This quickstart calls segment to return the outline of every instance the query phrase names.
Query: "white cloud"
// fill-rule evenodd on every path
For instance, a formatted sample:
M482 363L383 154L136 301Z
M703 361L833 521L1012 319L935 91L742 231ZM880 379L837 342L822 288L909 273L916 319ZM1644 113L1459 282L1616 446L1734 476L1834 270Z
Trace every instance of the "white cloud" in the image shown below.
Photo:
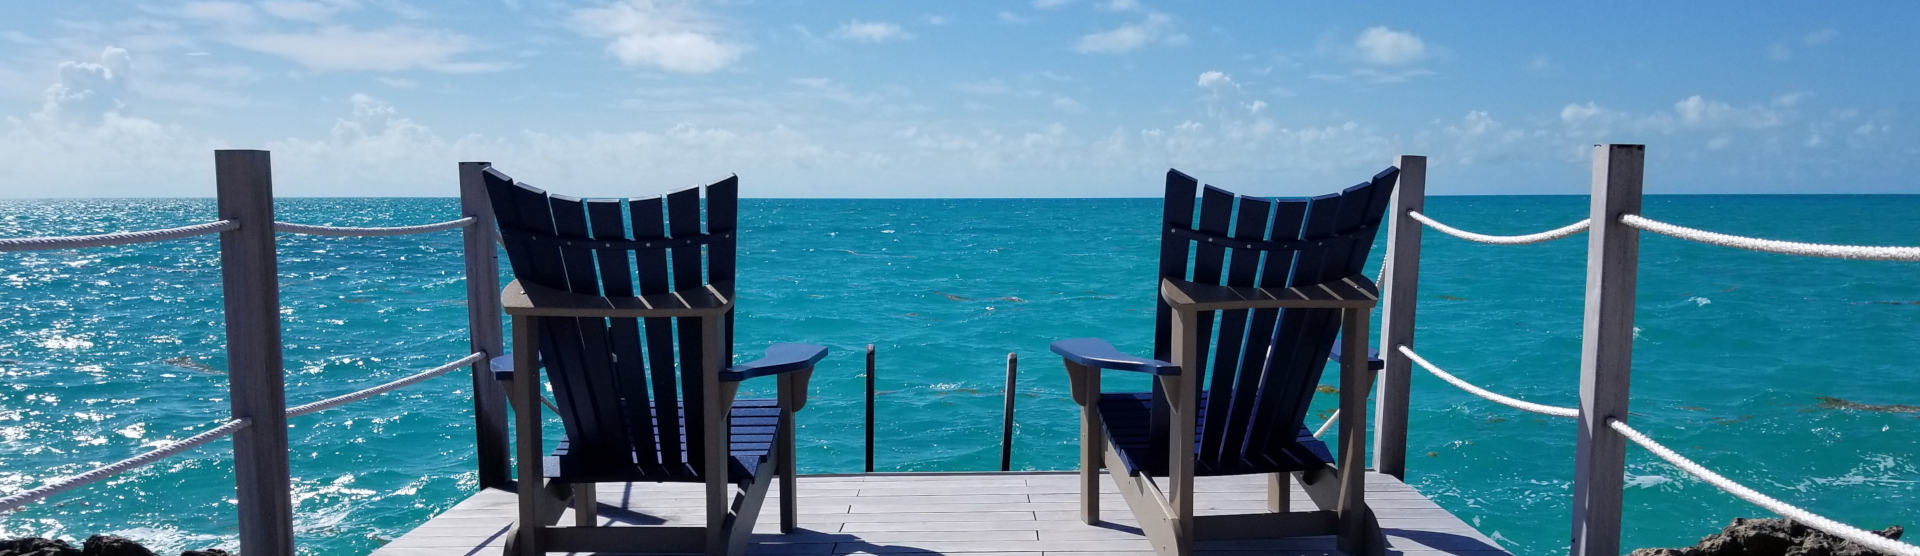
M1778 126L1783 122L1782 114L1766 107L1757 105L1744 108L1735 107L1725 102L1706 99L1698 94L1675 102L1674 109L1680 119L1681 124L1692 127L1732 126L1754 129Z
M1249 113L1257 114L1263 111L1268 105L1265 101L1259 100L1255 100L1245 105L1245 106Z
M1172 22L1171 16L1154 12L1139 21L1122 25L1113 29L1082 36L1076 44L1075 50L1082 53L1114 54L1134 51L1155 42L1172 38L1174 43L1184 43L1185 35L1174 35L1170 37L1168 31Z
M328 21L343 11L356 8L357 4L352 0L325 0L321 1L305 0L267 0L259 3L260 9L275 17L288 20L320 23Z
M898 25L886 22L870 22L858 20L853 20L843 24L832 34L833 38L863 42L876 43L911 39L915 36L905 31Z
M238 2L224 1L197 1L179 5L175 10L178 15L190 19L233 27L252 26L258 19L258 13L252 5Z
M944 15L930 14L923 17L923 21L932 26L944 26L951 22L951 18Z
M1529 71L1538 72L1546 72L1555 68L1550 58L1543 54L1536 54L1526 66Z
M1208 71L1199 75L1197 82L1197 86L1205 88L1228 87L1232 87L1237 86L1229 75L1223 72L1217 71Z
M1423 60L1427 56L1426 46L1420 38L1408 32L1396 31L1383 26L1377 26L1362 31L1353 43L1359 50L1363 62L1374 65L1391 66L1409 64Z
M1069 4L1074 0L1033 0L1032 6L1037 9L1055 9Z
M790 79L789 82L806 88L818 89L827 87L832 84L832 79L821 77L803 77L799 78Z
M1559 116L1563 122L1569 124L1577 124L1585 122L1607 113L1607 111L1590 101L1584 104L1569 104L1562 108Z
M625 65L649 67L680 73L707 73L723 69L738 60L748 50L745 46L727 41L718 35L717 26L710 23L705 15L686 5L648 0L623 0L603 7L575 10L572 15L572 23L576 31L588 37L610 40L606 49Z
M362 71L395 72L414 70L426 70L445 73L477 73L506 69L507 65L495 62L460 61L455 58L474 49L476 43L466 36L443 30L398 26L369 30L362 30L344 26L327 26L311 32L242 34L226 39L236 46L287 58L315 71Z
M1829 27L1813 30L1795 39L1778 41L1770 45L1767 50L1769 57L1777 61L1784 61L1793 58L1797 47L1805 49L1823 46L1832 42L1840 36L1839 31Z
M97 61L87 62L66 61L59 64L59 79L45 90L42 108L33 116L45 119L78 118L90 119L122 109L125 105L123 97L130 87L131 59L127 50L112 45L104 48Z
M1056 109L1072 113L1081 113L1086 111L1086 107L1074 99L1066 96L1056 96L1052 102L1052 106Z

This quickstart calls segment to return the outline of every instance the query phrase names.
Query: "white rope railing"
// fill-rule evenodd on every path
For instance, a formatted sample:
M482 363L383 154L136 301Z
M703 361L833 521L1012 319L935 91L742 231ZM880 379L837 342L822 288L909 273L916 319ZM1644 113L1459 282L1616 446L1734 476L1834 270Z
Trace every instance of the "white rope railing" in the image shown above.
M420 225L385 227L351 227L301 224L288 222L274 222L274 228L276 232L341 237L370 237L406 235L427 233L463 227L475 223L475 217L464 217L456 220Z
M1313 438L1317 439L1332 428L1337 422L1340 416L1339 410L1335 409L1329 416L1327 420L1312 434Z
M30 503L131 470L206 444L231 434L249 425L250 421L246 419L234 419L220 426L154 450L147 452L73 476L51 481L39 487L8 496L0 499L0 512L12 511Z
M1619 218L1622 224L1638 229L1685 240L1720 246L1780 254L1858 260L1872 260L1920 262L1920 247L1910 246L1870 246L1808 243L1755 238L1718 233L1652 220L1636 214L1624 214Z
M1560 228L1532 234L1506 236L1482 234L1456 228L1437 221L1417 211L1408 211L1408 216L1427 226L1450 236L1474 242L1501 245L1520 245L1540 243L1565 238L1587 230L1590 225L1590 219L1584 219Z
M286 412L287 417L292 418L323 411L368 398L445 374L462 367L470 365L483 359L485 354L481 352L474 352L465 357L438 367L373 387L347 394L289 408Z
M1771 497L1728 479L1682 456L1619 420L1610 418L1606 421L1610 428L1667 462L1715 487L1743 500L1792 520L1884 553L1906 556L1920 556L1920 547L1882 537L1867 531L1818 515Z
M0 252L33 251L98 247L156 242L190 237L221 232L238 228L238 223L230 219L165 229L76 236L21 237L0 239Z
M1409 358L1413 362L1444 381L1467 392L1496 403L1520 410L1551 416L1570 418L1577 417L1580 411L1576 408L1553 406L1524 401L1495 393L1466 382L1438 368L1405 346L1397 346L1398 351Z

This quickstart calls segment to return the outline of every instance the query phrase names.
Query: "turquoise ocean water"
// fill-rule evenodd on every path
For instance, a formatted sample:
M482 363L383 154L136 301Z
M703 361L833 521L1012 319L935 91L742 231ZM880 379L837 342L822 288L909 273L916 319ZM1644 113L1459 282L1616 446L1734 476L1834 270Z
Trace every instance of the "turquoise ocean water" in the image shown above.
M1076 414L1049 340L1098 335L1143 355L1150 344L1158 200L745 200L742 219L738 343L744 356L775 340L821 343L834 350L817 370L798 434L804 473L858 472L861 465L864 345L879 350L878 468L887 472L996 469L1004 362L1009 351L1020 356L1015 468L1060 470L1075 467ZM1842 520L1871 528L1920 522L1920 413L1902 412L1920 404L1920 267L1907 263L1814 260L1736 251L1647 235L1642 244L1632 423L1728 477ZM202 238L153 245L0 255L0 493L10 493L193 434L223 419L227 406L216 241ZM323 238L281 235L279 246L288 400L295 404L352 391L458 358L468 347L459 235L446 232L398 238ZM364 554L460 500L475 488L469 378L458 372L387 396L292 421L290 433L299 544L307 554ZM1423 356L1473 382L1527 400L1571 406L1577 391L1585 238L1515 248L1469 244L1429 232L1424 247L1417 342ZM1561 553L1568 533L1574 425L1490 405L1415 371L1409 445L1409 482L1518 554ZM233 545L235 522L228 442L219 443L1 517L0 537L115 532L169 548ZM1726 232L1817 242L1915 245L1920 196L1682 196L1648 198L1645 215ZM1625 547L1680 545L1758 511L1630 447ZM0 201L0 237L158 228L213 219L211 200ZM1479 232L1526 233L1560 226L1585 216L1585 197L1442 197L1429 200L1429 215ZM453 199L282 199L276 207L282 220L343 225L397 225L453 219ZM1335 403L1323 393L1312 425Z

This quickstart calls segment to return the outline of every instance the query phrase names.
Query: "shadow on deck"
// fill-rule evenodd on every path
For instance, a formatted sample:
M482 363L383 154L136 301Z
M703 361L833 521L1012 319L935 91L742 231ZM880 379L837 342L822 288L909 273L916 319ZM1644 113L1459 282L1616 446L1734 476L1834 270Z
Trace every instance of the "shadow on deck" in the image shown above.
M1079 520L1076 473L970 473L934 474L817 475L800 477L799 528L791 535L778 534L777 492L772 492L757 524L751 554L840 555L875 554L964 554L972 556L1152 555L1151 548L1110 480L1102 480L1102 523L1085 525ZM1367 499L1389 541L1388 554L1504 556L1508 553L1448 512L1390 476L1368 474ZM513 493L490 489L478 493L375 552L375 556L490 556L499 554L516 511ZM703 523L704 500L700 484L600 485L601 522L620 524ZM1242 513L1264 509L1266 492L1262 477L1246 476L1196 479L1198 513ZM1289 539L1202 542L1196 546L1198 554L1337 554L1332 537L1306 537ZM1296 510L1313 509L1297 486L1292 500ZM570 512L560 523L572 523Z

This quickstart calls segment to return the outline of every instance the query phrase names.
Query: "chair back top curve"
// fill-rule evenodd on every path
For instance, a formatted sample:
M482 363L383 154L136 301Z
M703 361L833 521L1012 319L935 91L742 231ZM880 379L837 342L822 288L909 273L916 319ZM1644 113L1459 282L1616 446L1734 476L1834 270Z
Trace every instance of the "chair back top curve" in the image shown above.
M488 168L483 175L513 275L519 280L567 292L594 296L627 297L712 287L730 300L733 296L736 265L738 176L652 198L585 199L549 193ZM557 453L562 476L618 476L639 468L639 474L704 480L704 427L702 401L702 330L696 317L651 318L543 318L538 329L539 349L565 429L566 441ZM727 312L721 341L724 366L732 357L733 313Z
M1389 167L1366 181L1337 193L1308 198L1264 198L1240 195L1209 185L1201 189L1198 181L1174 169L1167 173L1158 277L1212 285L1279 287L1314 284L1361 273L1398 176L1398 168ZM1182 371L1200 373L1196 380L1206 392L1200 429L1196 437L1196 458L1204 468L1237 468L1235 463L1275 457L1274 449L1295 441L1340 326L1339 309L1260 309L1203 312L1198 319L1202 368ZM1171 306L1157 296L1154 358L1170 360ZM1165 439L1165 392L1154 381L1152 438Z

